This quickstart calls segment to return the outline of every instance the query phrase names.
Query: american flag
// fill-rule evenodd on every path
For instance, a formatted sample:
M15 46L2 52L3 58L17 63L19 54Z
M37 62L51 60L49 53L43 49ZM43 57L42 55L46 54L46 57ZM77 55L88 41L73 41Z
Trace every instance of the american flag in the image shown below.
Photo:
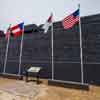
M79 20L79 9L76 10L76 11L63 19L62 24L64 28L64 29L68 29L72 27L74 26L72 25L75 25Z

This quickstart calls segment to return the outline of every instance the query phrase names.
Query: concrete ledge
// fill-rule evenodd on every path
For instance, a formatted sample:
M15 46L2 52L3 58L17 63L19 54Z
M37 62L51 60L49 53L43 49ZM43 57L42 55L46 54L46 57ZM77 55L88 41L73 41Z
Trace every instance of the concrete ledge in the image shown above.
M11 74L5 73L1 73L0 76L6 78L13 79L17 79L22 80L23 78L23 76L21 75Z
M48 82L48 84L54 86L58 86L67 88L71 88L80 89L88 91L89 89L89 85L84 83L85 84L78 83L77 81L78 84L73 83L69 81L69 82L62 81L49 79Z

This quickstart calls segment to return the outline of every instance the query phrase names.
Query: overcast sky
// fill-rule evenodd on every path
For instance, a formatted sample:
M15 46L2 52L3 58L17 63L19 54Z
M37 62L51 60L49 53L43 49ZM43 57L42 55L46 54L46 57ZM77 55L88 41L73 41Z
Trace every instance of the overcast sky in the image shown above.
M0 0L0 29L5 30L9 25L10 24L14 24L24 21L25 24L31 24L33 23L38 25L44 23L52 11L53 13L53 20L56 21L62 20L63 18L74 11L78 8L78 4L80 3L80 13L81 11L80 15L83 16L85 16L97 14L100 14L100 0Z

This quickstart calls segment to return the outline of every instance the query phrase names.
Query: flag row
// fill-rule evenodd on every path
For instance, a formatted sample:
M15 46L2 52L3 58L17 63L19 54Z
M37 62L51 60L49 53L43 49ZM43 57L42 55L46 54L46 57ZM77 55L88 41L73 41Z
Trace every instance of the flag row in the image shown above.
M69 15L65 17L62 21L62 25L64 29L68 29L74 26L79 20L79 9L76 10L76 11ZM24 33L24 22L22 22L18 24L13 26L9 25L9 26L5 34L5 35L7 39L10 35L14 36L15 39L18 35L19 36ZM48 33L47 32L49 28L49 27L53 25L53 13L51 13L51 14L46 21L43 26L42 29L44 29L44 33Z

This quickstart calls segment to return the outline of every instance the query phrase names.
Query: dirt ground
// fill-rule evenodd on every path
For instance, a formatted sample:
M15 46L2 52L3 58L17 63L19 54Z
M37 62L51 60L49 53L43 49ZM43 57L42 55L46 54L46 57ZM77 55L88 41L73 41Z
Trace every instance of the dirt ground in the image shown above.
M45 89L42 90L39 94L32 98L28 98L21 96L23 97L21 97L16 96L16 98L12 98L15 97L13 94L5 92L0 91L0 100L100 100L100 86L89 86L89 90L87 91L79 89L69 88L60 87L56 86L51 86L47 84L47 80L41 80L44 82L38 85L41 87L41 86L45 88ZM11 84L15 82L15 81L19 81L20 80L10 79L4 78L0 78L0 86L5 86L3 85L8 84L12 83Z

